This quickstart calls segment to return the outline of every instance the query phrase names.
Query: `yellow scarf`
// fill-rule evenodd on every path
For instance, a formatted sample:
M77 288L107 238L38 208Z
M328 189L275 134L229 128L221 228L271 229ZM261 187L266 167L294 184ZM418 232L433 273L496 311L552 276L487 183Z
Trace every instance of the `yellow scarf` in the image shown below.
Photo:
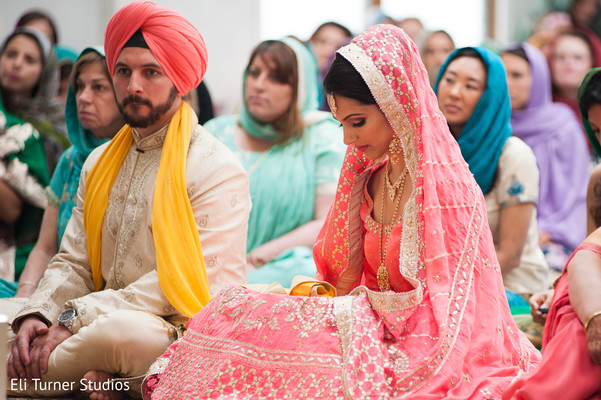
M160 286L170 303L183 314L189 317L195 314L210 301L210 292L198 230L187 192L185 177L185 170L190 139L195 122L191 108L187 103L183 102L170 122L164 143L154 191L152 222L152 229L156 251L157 269ZM95 290L100 290L104 285L101 268L101 230L107 206L109 192L125 157L129 151L133 141L132 128L126 124L115 136L92 169L88 173L84 198L84 224L88 241L88 250Z

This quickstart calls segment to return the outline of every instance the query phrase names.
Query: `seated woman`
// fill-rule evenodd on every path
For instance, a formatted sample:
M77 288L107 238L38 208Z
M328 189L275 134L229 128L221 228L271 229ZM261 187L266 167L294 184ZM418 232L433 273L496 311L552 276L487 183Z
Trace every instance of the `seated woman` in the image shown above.
M567 29L571 26L571 22L569 14L567 12L550 10L540 15L534 23L533 30L530 36L528 37L527 42L540 50L545 56L548 59L552 53L553 44L558 35L563 31Z
M510 101L503 64L498 55L484 48L462 48L453 52L442 67L434 89L438 96L438 104L447 121L450 131L457 140L463 156L485 196L487 213L504 283L511 305L527 306L526 298L548 288L548 267L538 243L538 231L536 217L536 207L539 189L539 175L534 152L519 138L511 136L510 118L511 114ZM521 298L511 294L518 294Z
M42 10L31 9L20 16L15 25L15 29L22 27L28 27L37 29L48 37L55 51L57 64L59 71L59 88L57 94L61 101L65 103L69 85L69 78L72 71L72 67L76 60L78 55L70 48L59 43L59 37L55 22L49 14Z
M531 45L524 43L508 48L501 56L507 72L507 79L512 108L511 123L513 133L531 147L535 155L540 174L539 199L537 206L537 220L539 232L539 243L549 266L556 271L561 271L570 255L586 236L586 187L589 177L589 158L588 144L583 133L582 125L569 107L562 103L552 102L549 68L542 52Z
M49 176L43 144L39 134L32 126L16 115L13 106L15 97L29 97L39 81L43 68L43 52L29 33L22 32L9 36L0 50L0 231L0 298L13 296L20 276L28 256L33 247L39 231L44 209L47 203L44 193L44 187L49 183Z
M249 271L247 276L249 283L269 283L276 281L285 286L289 286L294 275L315 275L315 269L311 250L329 208L333 200L344 152L340 129L332 120L329 113L317 111L317 77L314 61L305 46L293 39L287 38L280 41L265 41L258 45L252 53L244 75L244 101L239 115L223 116L210 121L203 126L235 152L249 176L251 197L253 205L250 216L247 247Z
M53 175L50 185L46 190L49 201L45 210L39 237L28 259L20 279L15 297L29 297L35 290L50 260L58 251L62 237L76 201L76 196L82 165L91 151L114 136L124 124L114 96L112 81L107 68L103 50L99 48L85 48L75 63L67 97L66 110L66 118L70 139L73 144L61 157Z
M156 399L180 398L184 392L195 398L400 398L499 398L512 379L538 363L539 354L518 330L510 317L486 215L484 200L440 112L416 46L402 30L392 25L375 25L339 50L324 84L334 116L343 126L347 152L334 203L313 249L319 277L337 288L338 297L309 297L262 293L240 288L225 289L189 321L187 333L154 364L144 382L145 397Z
M0 51L1 62L0 67L0 92L5 109L9 112L32 124L42 137L49 171L51 174L61 154L69 145L64 116L64 104L57 96L59 85L59 74L56 62L56 55L48 38L35 28L21 27L11 33L5 40Z

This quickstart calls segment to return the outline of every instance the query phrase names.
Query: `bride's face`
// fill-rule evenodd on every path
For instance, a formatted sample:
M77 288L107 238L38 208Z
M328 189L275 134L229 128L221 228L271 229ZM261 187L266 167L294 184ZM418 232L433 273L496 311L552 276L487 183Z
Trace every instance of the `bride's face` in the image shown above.
M394 132L388 121L377 105L373 104L368 105L351 98L339 95L334 95L336 107L336 112L334 117L340 122L344 133L344 143L347 145L353 145L369 159L376 160L380 158L389 151L389 146L394 134Z

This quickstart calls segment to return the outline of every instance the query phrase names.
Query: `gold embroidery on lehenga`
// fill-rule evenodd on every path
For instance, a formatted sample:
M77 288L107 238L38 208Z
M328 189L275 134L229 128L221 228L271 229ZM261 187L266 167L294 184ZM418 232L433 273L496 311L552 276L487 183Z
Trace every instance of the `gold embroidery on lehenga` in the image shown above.
M392 368L395 372L395 373L400 374L407 370L409 366L409 358L406 353L401 350L398 346L391 346L385 343L387 346Z
M334 299L334 308L333 310L338 330L338 335L341 341L343 360L347 359L353 332L353 319L352 308L353 296L342 296Z
M392 74L395 64L390 62L398 54L403 54L394 43L383 46L377 43L388 42L386 38L391 32L383 29L381 36L375 35L365 38L362 47L352 43L338 51L349 60L366 80L371 90L394 130L400 137L403 148L406 152L405 157L413 183L424 177L422 169L418 170L417 166L422 156L416 150L425 145L419 136L412 134L420 129L421 119L416 116L420 111L411 84L402 73ZM453 281L452 292L447 294L449 303L449 312L447 323L442 325L446 332L441 347L432 357L432 361L415 370L408 370L406 374L400 376L394 391L404 395L415 392L431 377L448 356L456 340L473 278L473 255L478 242L478 236L484 220L481 209L477 202L471 205L471 220L465 245L461 252L457 255L458 267L454 276L450 277ZM421 186L415 189L404 210L404 221L400 255L400 270L404 277L412 278L423 295L427 295L425 264L421 256L425 251L423 238L418 233L424 229L423 222L417 221L417 215L430 210L418 210L415 198L425 194ZM388 306L385 298L369 295L375 310ZM446 168L452 176L453 162L442 162L427 168ZM419 62L412 58L410 70L418 71L421 67ZM421 117L429 118L440 118L438 113ZM388 89L392 86L404 88L396 91ZM434 182L423 182L424 186L432 185ZM462 168L462 163L458 161L457 166ZM435 254L440 258L449 256ZM451 205L445 208L460 207ZM405 64L405 60L397 60ZM406 117L412 115L411 119Z
M257 330L266 327L274 331L280 330L281 321L288 323L288 328L296 332L299 338L308 338L313 333L320 332L328 326L333 319L333 303L328 299L317 297L286 296L281 300L271 306L270 312L261 308L266 304L265 300L247 295L244 291L235 291L231 290L220 296L220 300L213 308L212 319L216 319L219 315L224 315L230 318L234 327L246 330ZM254 310L261 310L261 313L253 313ZM246 318L241 318L242 314Z

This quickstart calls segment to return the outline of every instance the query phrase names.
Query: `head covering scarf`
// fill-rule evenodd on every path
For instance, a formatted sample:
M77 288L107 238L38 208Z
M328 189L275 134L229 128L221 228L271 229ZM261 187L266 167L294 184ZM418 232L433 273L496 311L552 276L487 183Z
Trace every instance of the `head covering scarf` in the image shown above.
M35 87L31 97L25 98L17 98L11 95L3 99L5 107L23 120L32 124L43 137L45 150L48 161L48 166L51 172L64 150L70 145L67 135L64 117L65 108L63 103L57 96L60 82L59 71L55 53L50 41L45 35L36 29L27 27L21 27L16 29L4 40L0 52L4 52L6 46L16 35L24 35L33 39L39 46L42 56L42 73Z
M0 53L3 52L6 46L15 36L24 35L33 39L39 46L42 56L42 65L43 63L42 73L32 97L38 97L49 98L57 95L59 86L59 79L56 55L49 39L37 29L28 27L18 27L11 34L7 36L2 45Z
M573 251L584 238L586 233L585 221L586 217L586 189L589 175L588 166L589 153L580 123L566 104L552 102L550 72L544 54L534 46L526 43L511 46L508 50L520 48L525 51L530 67L530 73L532 81L529 100L524 109L512 111L511 122L513 133L531 147L536 157L540 173L540 191L537 212L539 230L549 233L553 241L561 243Z
M206 71L207 65L207 51L203 38L195 27L187 20L179 14L172 10L147 1L135 1L121 8L110 20L105 33L105 51L109 73L113 76L116 61L123 47L136 31L140 30L151 52L182 96L198 86Z
M580 113L586 133L593 148L597 155L601 158L601 145L598 140L593 131L584 113L583 114L581 110ZM582 97L593 77L600 72L601 72L601 68L592 68L587 74L583 80L579 88L578 93L578 102L580 103Z
M381 317L377 333L385 344L370 352L370 364L379 372L368 376L364 363L355 355L366 354L358 350L350 350L344 365L346 377L354 383L348 387L350 398L361 392L363 383L387 397L454 398L501 397L503 390L522 369L528 369L530 362L538 359L537 351L517 329L509 312L486 212L484 199L440 111L417 47L401 29L391 25L377 25L367 30L337 52L350 62L362 76L401 143L406 163L414 188L403 210L399 265L400 273L415 288L407 292L374 292L360 286L350 294L367 294L372 311ZM359 213L369 169L374 164L351 144L347 150L335 200L314 247L314 256L318 270L317 279L325 280L335 285L349 276L361 275L363 259L362 222ZM356 325L350 328L353 340L370 328ZM393 369L385 367L387 359L395 360Z
M248 251L280 236L312 220L314 215L316 178L314 147L323 142L320 137L327 137L333 130L337 130L332 121L321 124L310 124L318 120L309 121L309 116L319 115L322 121L330 116L329 112L317 112L318 105L317 96L317 73L316 64L308 50L303 44L292 38L284 38L279 40L292 49L296 57L298 70L297 101L290 107L297 107L304 118L305 131L318 128L321 132L302 136L307 140L291 141L276 144L262 156L254 153L249 162L242 161L249 174L251 196L255 205L251 211L249 219ZM252 135L277 140L281 134L270 124L263 124L254 119L243 104L238 118L242 127ZM290 175L287 179L281 179L284 175L281 169L289 171ZM272 190L274 182L279 182L277 193ZM244 76L245 81L248 72ZM341 159L337 159L339 165Z
M196 222L187 192L185 173L188 149L192 132L197 120L190 106L184 101L170 121L164 143L154 191L152 218L152 230L156 248L157 270L160 285L166 297L174 307L187 317L193 315L210 301L210 291ZM178 91L187 92L198 84L206 67L206 50L198 32L194 34L192 25L177 13L149 2L135 2L127 5L117 12L108 24L105 37L111 41L104 42L109 70L113 71L121 47L128 39L124 25L132 27L126 31L132 34L140 27L152 52L167 72L165 65L169 65L168 77L175 79L174 85L179 84ZM87 176L84 204L84 224L88 240L88 251L96 291L104 286L100 258L102 242L101 230L110 190L123 161L133 143L132 128L126 124L109 144ZM186 71L199 79L187 78L180 75ZM171 57L163 64L162 60L166 56ZM178 53L175 49L186 49Z
M91 152L92 150L111 139L97 138L93 133L82 126L78 118L75 88L74 89L70 83L66 103L66 109L65 113L69 136L77 155L84 161ZM88 47L81 52L78 59L85 54L91 52L95 52L104 57L104 52L103 48L98 46L99 47Z
M77 60L78 56L77 52L66 46L57 44L55 47L55 51L59 67L62 67L66 65L73 66ZM102 50L102 54L104 54L104 50Z
M297 89L297 101L295 106L298 107L302 117L306 119L310 114L318 109L318 98L317 83L318 75L317 66L311 54L304 44L293 38L287 37L279 40L292 49L297 59L298 78ZM239 113L239 120L242 127L251 135L275 141L279 139L281 134L270 123L262 123L257 120L248 112L244 100ZM248 71L247 69L244 74L243 83L243 90L245 90Z
M462 153L483 193L487 194L492 187L497 168L499 158L506 140L511 136L510 118L511 114L510 99L507 87L505 70L501 58L495 53L483 47L472 47L481 55L487 74L486 88L483 93L470 118L463 128L457 140ZM456 57L461 48L452 52L441 67L433 90L437 93L441 78L449 65Z
M68 91L66 103L65 117L70 141L72 145L61 157L53 174L51 185L51 189L57 197L59 195L59 210L57 224L59 243L60 244L66 225L71 216L73 207L75 206L75 200L80 177L83 164L92 150L109 140L108 138L98 138L93 133L82 126L78 117L75 90L70 83ZM82 51L78 58L89 52L95 52L104 57L104 51L102 47L88 47Z

